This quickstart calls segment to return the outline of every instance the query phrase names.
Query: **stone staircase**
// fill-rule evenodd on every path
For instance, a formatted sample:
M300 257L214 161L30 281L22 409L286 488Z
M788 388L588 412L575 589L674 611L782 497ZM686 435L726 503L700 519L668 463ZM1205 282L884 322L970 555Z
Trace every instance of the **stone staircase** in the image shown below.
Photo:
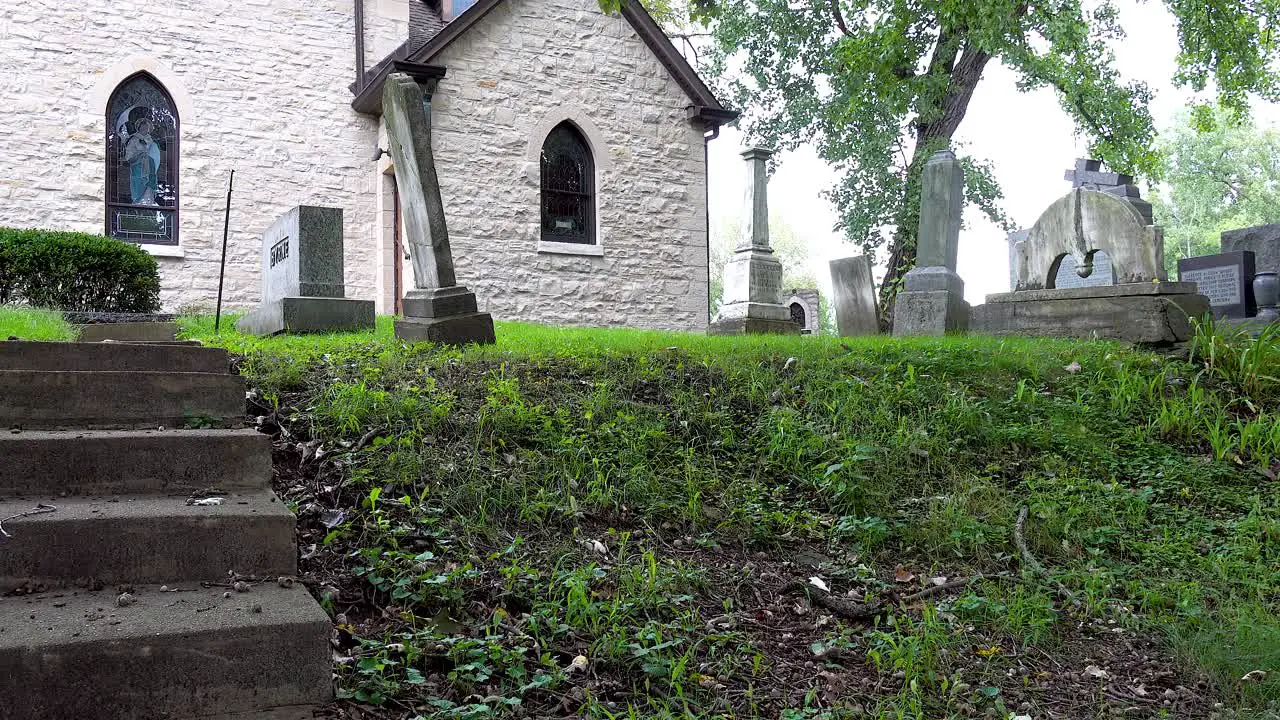
M331 698L330 620L304 588L287 580L296 573L295 518L272 492L269 438L241 426L244 414L244 380L230 373L226 351L180 344L42 343L0 341L0 524L0 597L0 720L156 718L303 718ZM261 579L237 584L228 572ZM196 504L208 496L224 498L220 504Z

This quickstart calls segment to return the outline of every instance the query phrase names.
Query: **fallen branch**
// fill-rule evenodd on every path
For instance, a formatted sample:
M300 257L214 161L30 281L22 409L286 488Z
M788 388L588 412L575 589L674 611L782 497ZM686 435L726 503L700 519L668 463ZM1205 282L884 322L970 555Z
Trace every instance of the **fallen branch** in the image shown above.
M892 596L886 599L865 603L854 602L831 594L811 584L797 581L783 587L778 594L799 590L803 590L812 603L831 611L848 620L869 620L879 615L889 606L895 603L905 605L924 600L951 590L963 588L992 576L976 574L969 577L958 579L935 585L905 596Z
M1028 506L1023 506L1019 512L1014 530L1014 540L1025 565L1034 572L1054 584L1064 598L1075 602L1074 594L1062 583L1052 578L1046 569L1035 557L1031 552L1024 538L1024 527L1029 514Z
M57 510L56 506L50 504L40 503L32 510L19 513L0 519L0 536L7 538L13 537L3 529L3 523L12 520L42 514L51 513Z

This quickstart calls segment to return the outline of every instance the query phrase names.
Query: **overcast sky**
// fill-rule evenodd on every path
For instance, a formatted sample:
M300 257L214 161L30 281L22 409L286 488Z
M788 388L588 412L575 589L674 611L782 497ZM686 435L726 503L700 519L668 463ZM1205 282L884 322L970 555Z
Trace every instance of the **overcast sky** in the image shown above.
M994 62L988 65L955 139L964 152L991 161L1005 196L1002 206L1019 227L1030 226L1051 202L1071 188L1062 176L1085 151L1086 143L1076 137L1072 121L1060 107L1053 90L1044 89L1029 93L1018 93L1013 72ZM809 240L812 271L824 293L830 290L828 260L859 253L833 229L837 216L821 192L833 185L837 176L807 147L783 155L769 186L770 210ZM1124 78L1145 81L1155 94L1150 108L1158 129L1169 126L1176 112L1192 98L1190 91L1174 89L1172 82L1178 45L1174 20L1162 3L1118 0L1122 26L1130 29L1128 40L1116 49L1117 63ZM982 302L986 294L1008 291L1007 245L1003 231L970 210L960 237L958 272L964 280L966 300L974 304ZM743 148L744 136L727 127L710 146L710 211L713 230L724 217L740 215L746 166L738 154ZM1271 125L1280 114L1274 106L1258 109L1257 122Z

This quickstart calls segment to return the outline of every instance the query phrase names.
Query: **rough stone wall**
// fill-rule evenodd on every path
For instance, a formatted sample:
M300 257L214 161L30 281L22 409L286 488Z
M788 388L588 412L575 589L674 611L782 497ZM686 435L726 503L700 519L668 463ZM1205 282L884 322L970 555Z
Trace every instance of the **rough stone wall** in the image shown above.
M419 3L423 0L361 0L364 4L364 11L366 54L366 69L388 55L408 38L410 17L410 2Z
M180 116L180 257L159 257L165 309L192 302L214 303L228 173L236 170L224 301L234 308L256 305L261 293L261 233L279 216L299 203L339 207L344 210L346 291L349 298L374 296L375 172L371 156L376 138L377 121L351 112L348 85L354 78L353 8L350 0L273 0L264 3L229 0L167 0L161 3L121 3L108 0L6 2L0 16L0 95L5 130L0 133L0 225L104 232L105 106L113 87L137 69L151 70L175 98Z
M623 17L602 15L595 0L507 0L430 61L448 68L433 101L433 140L459 280L475 291L483 307L499 318L594 326L618 325L688 330L705 328L707 321L707 263L703 131L686 120L687 97ZM593 146L597 168L598 235L603 258L538 252L540 234L539 151L546 134L561 116L577 121Z

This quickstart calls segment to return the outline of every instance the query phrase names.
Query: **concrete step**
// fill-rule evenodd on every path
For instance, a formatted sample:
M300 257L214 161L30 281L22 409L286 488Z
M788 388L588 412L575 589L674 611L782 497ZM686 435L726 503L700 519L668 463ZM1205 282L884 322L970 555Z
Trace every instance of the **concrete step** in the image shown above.
M135 604L119 608L115 591L66 593L0 598L0 677L4 678L4 700L0 704L0 720L38 720L82 718L100 720L152 720L162 718L223 717L244 712L244 717L278 717L270 709L324 704L331 699L330 620L300 584L286 590L271 582L224 599L225 589L170 582L179 592L159 592L158 585L134 588Z
M270 438L252 429L85 431L24 431L17 434L0 429L0 499L24 496L167 494L185 495L212 487L225 491L269 490L272 476Z
M239 375L172 372L66 371L0 370L0 427L9 428L17 426L28 429L107 429L240 426L243 422L245 411L244 381Z
M37 509L40 503L57 507L54 511L3 521L3 529L12 537L0 539L0 593L20 588L67 587L92 580L111 585L121 583L150 583L173 579L219 581L229 572L270 577L296 573L295 517L272 492L227 493L223 504L215 506L188 505L185 497L159 496L127 496L116 498L36 498L0 502L0 519Z
M100 342L104 341L131 342L175 341L179 328L175 322L121 322L119 323L93 323L79 326L79 341L84 342Z
M77 371L150 371L228 373L230 366L228 353L223 348L206 348L184 343L161 343L145 344L112 342L94 343L75 343L16 341L0 341L0 370Z

